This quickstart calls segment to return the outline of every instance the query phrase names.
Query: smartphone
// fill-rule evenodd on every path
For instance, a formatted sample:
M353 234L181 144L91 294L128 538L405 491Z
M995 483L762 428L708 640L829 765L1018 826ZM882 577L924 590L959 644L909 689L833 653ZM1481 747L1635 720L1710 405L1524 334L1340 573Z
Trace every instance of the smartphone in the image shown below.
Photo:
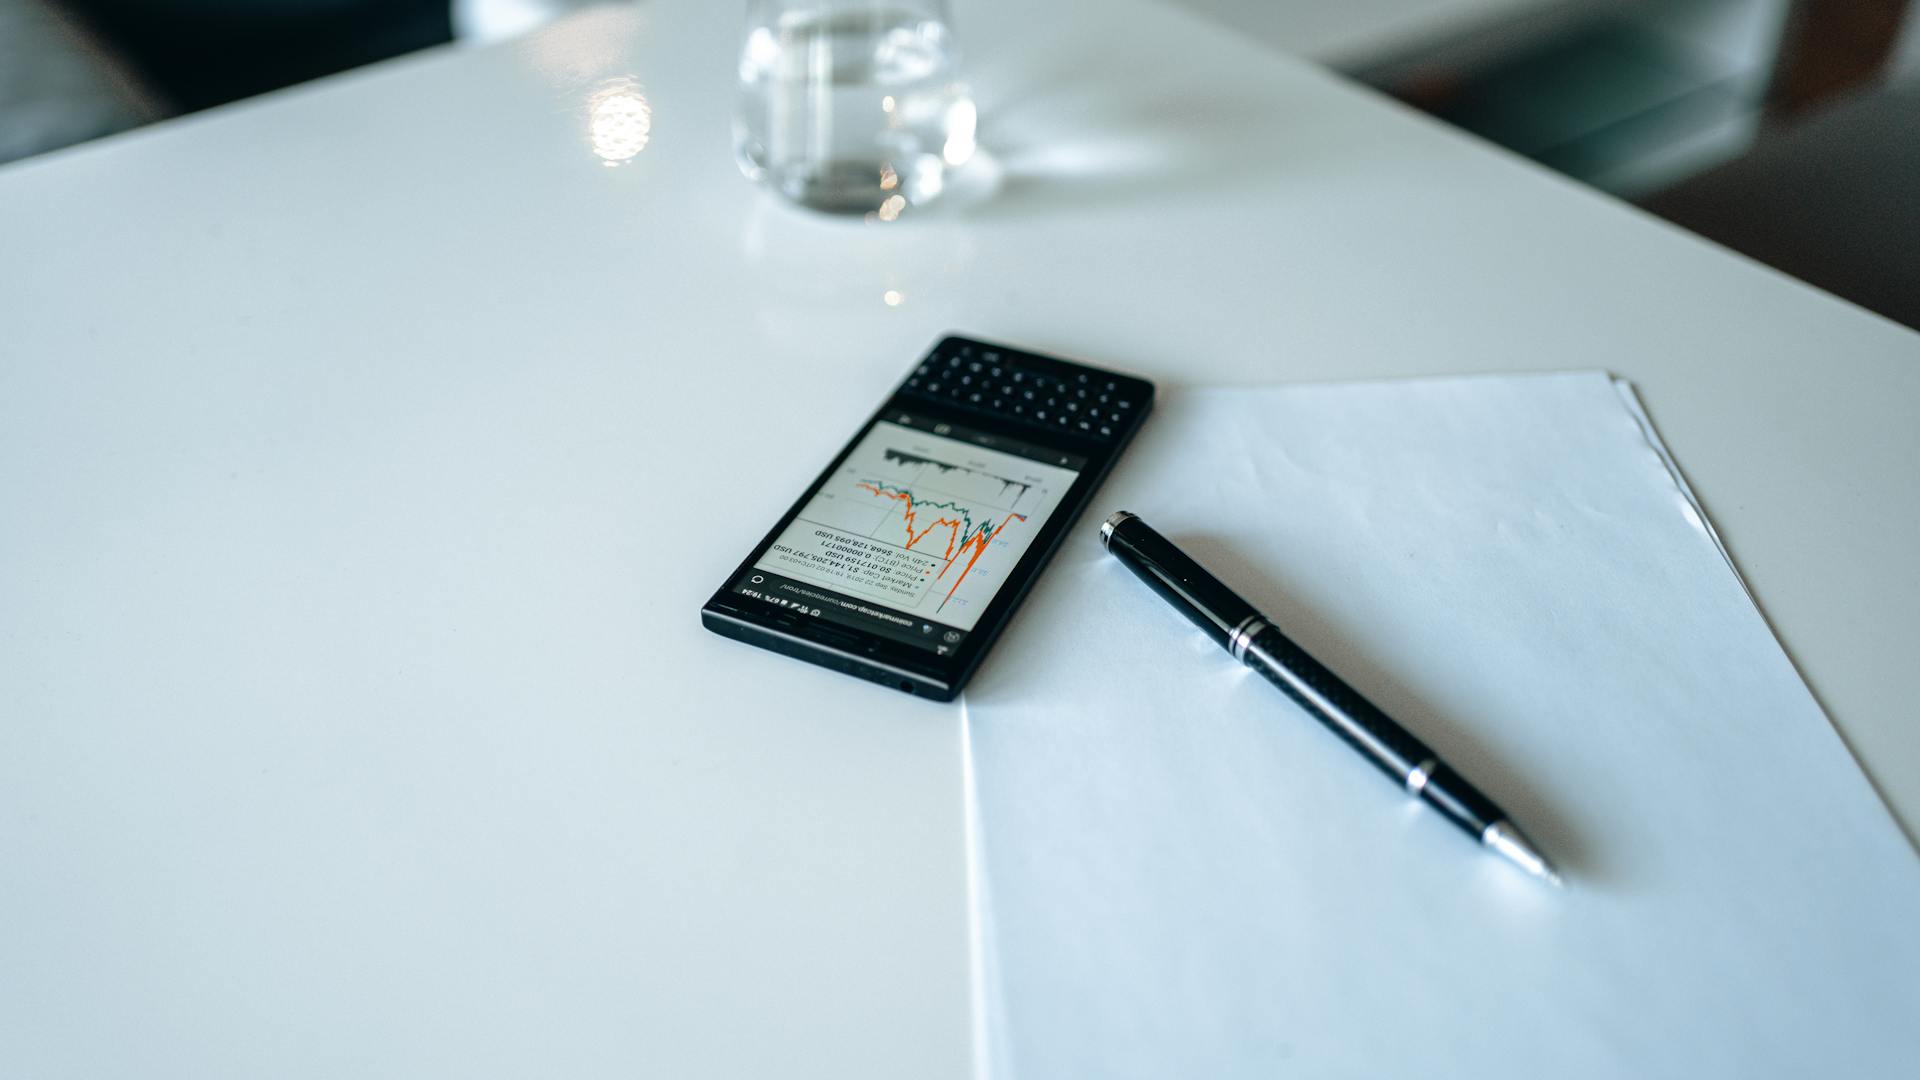
M949 336L936 343L702 608L702 624L716 633L924 697L947 701L958 694L1154 403L1152 383L1123 374L965 337Z

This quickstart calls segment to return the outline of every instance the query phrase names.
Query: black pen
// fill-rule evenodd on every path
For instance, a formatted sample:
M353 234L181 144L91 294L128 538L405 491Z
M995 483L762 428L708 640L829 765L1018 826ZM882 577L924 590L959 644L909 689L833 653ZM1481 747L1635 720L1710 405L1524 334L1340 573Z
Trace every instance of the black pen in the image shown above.
M1235 658L1262 675L1398 783L1494 851L1531 874L1559 885L1560 876L1502 810L1442 760L1427 746L1295 644L1255 608L1131 512L1121 511L1109 516L1100 529L1105 548Z

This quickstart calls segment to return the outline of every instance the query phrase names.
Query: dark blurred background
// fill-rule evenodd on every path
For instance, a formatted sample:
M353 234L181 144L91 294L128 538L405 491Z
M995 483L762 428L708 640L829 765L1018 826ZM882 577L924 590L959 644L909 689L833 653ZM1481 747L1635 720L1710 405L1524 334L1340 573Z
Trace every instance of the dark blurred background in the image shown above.
M85 22L178 109L191 111L261 93L452 40L450 6L447 0L66 0L64 7Z
M1896 320L1920 329L1920 35L1911 0L1168 0L1256 38L1338 68L1446 121ZM0 163L174 115L195 111L453 40L496 41L587 4L579 0L0 0Z
M1642 3L1539 6L1560 20L1508 32L1505 46L1470 40L1397 60L1359 74L1400 99L1577 179L1631 200L1662 217L1905 324L1920 329L1920 30L1911 0L1648 0Z

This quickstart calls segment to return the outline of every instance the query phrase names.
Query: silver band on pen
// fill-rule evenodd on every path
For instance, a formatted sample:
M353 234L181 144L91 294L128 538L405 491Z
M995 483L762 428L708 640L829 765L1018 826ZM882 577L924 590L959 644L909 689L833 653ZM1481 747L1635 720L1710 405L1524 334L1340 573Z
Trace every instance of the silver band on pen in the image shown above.
M1244 662L1246 652L1254 638L1268 627L1266 621L1256 614L1243 619L1229 635L1228 650L1235 660Z
M1417 797L1421 795L1438 763L1436 758L1427 758L1411 770L1406 777L1405 786L1409 794Z

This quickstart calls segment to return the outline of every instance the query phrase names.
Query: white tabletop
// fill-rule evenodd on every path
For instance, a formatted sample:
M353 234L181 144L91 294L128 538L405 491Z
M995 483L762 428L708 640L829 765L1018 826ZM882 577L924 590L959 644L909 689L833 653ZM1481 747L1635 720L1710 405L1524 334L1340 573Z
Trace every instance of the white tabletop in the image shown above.
M1920 744L1906 671L1920 648L1915 568L1920 338L1176 10L1134 0L963 4L960 30L1005 185L994 201L875 225L810 218L764 199L734 171L728 129L738 10L692 0L588 14L506 48L425 56L0 170L0 926L0 1047L24 1075L967 1075L972 1034L960 714L705 634L697 606L925 344L950 327L1132 369L1172 385L1601 366L1633 378L1798 665L1909 826L1920 819ZM594 149L591 103L634 92L652 107L645 149L613 167Z

